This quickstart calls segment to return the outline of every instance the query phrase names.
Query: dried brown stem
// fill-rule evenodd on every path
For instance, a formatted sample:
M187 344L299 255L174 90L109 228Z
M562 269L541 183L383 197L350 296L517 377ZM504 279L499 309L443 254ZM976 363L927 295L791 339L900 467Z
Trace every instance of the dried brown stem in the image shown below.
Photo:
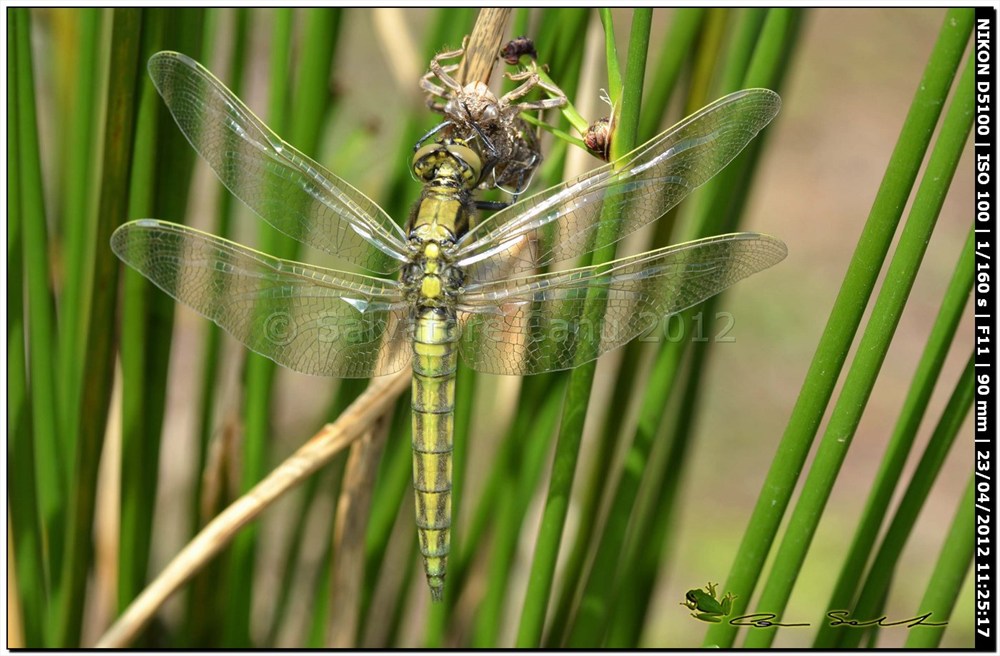
M353 646L359 619L359 606L351 601L359 597L364 578L365 539L374 483L390 424L390 417L384 414L363 437L352 444L345 470L343 490L339 498L333 537L334 565L331 607L331 632L328 639L328 646L332 648L347 648Z
M505 41L505 36L511 12L510 8L482 8L478 16L473 31L465 48L465 55L455 78L463 85L478 81L488 85L501 47Z
M152 618L164 602L231 541L239 529L251 521L279 497L331 460L334 456L372 428L374 423L389 410L397 397L409 384L411 372L408 368L398 374L374 379L367 389L340 416L334 423L327 425L253 488L226 508L187 544L152 583L142 592L98 641L95 647L125 648Z

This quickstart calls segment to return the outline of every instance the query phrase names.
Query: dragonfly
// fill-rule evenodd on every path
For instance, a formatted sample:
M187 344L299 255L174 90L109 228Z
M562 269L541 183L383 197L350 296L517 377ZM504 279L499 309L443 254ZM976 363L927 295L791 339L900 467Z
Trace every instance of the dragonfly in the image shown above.
M160 51L151 58L147 70L183 134L229 190L276 230L367 271L356 274L274 257L226 239L177 224L147 218L124 224L111 236L112 251L165 292L216 323L251 350L300 373L341 378L383 376L412 366L412 443L417 535L432 600L443 598L451 524L451 476L456 372L459 355L474 371L503 375L528 375L574 368L628 342L648 327L644 317L673 315L784 259L787 247L775 237L749 232L722 235L658 249L596 265L542 272L538 269L606 247L661 216L728 164L779 111L780 97L768 89L742 90L719 99L620 159L479 219L473 195L482 173L482 160L469 142L444 138L417 150L410 167L424 187L404 227L358 190L285 142L204 67L181 53ZM603 313L591 326L585 309L599 302Z

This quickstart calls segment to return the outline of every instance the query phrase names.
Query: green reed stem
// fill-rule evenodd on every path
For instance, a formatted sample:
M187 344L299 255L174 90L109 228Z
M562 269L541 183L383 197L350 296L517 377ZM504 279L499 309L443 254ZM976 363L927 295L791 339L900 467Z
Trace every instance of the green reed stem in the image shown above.
M912 616L928 615L927 622L946 622L950 620L964 581L969 573L975 547L975 489L976 477L973 473L960 500L952 523L927 586L925 594ZM910 628L904 647L910 649L932 649L938 647L947 626L927 626L922 624Z
M147 350L149 346L149 300L158 290L135 270L125 266L123 273L122 332L120 347L122 366L122 446L120 540L117 609L121 613L141 591L145 583L152 540L152 529L159 458L159 429L152 435L147 433ZM160 99L148 77L140 74L135 123L135 130L126 217L135 218L154 216L157 155L156 144ZM142 62L159 49L163 24L158 12L150 11L143 14Z
M19 602L23 626L24 646L31 648L43 647L46 643L45 624L50 589L46 580L47 566L44 554L45 524L39 508L36 449L32 434L28 362L26 361L25 306L25 259L23 245L24 221L22 199L24 189L20 166L11 166L8 171L8 223L7 278L8 382L7 451L8 463L17 463L20 474L10 476L8 486L9 525L14 567L10 572L9 587L12 593L10 600ZM22 69L19 53L21 46L21 29L18 24L28 18L20 15L23 10L11 10L7 27L8 49L7 72L9 81L14 81L10 93L7 121L7 162L20 163L20 151L23 147L19 108L22 100L19 88Z
M65 446L74 442L59 431L59 412L55 383L55 364L53 360L55 323L53 298L49 277L48 239L39 148L32 54L30 47L30 14L28 9L19 9L12 14L16 51L15 92L19 143L20 213L27 314L27 363L33 447L38 501L47 556L46 576L53 589L61 586L61 562L65 532L65 493L72 453L66 453Z
M876 617L881 614L900 558L920 513L924 508L931 489L972 406L975 383L975 354L973 350L957 382L896 510L864 581L851 616L859 618ZM857 646L864 636L866 630L844 631L839 644L849 648Z
M545 508L537 542L517 640L518 647L539 646L552 587L556 561L563 531L596 364L592 361L575 368L570 375ZM622 112L618 131L612 145L612 160L633 149L635 142L649 33L650 10L635 10L626 70L625 91L622 95ZM604 310L603 302L593 299L586 304L583 319L586 325L600 325ZM591 264L601 264L614 258L615 246L611 245L595 252ZM604 227L613 229L613 222L607 222ZM606 243L614 240L602 239L602 234L597 240ZM605 22L605 29L611 28L610 23Z
M79 42L73 103L74 111L69 112L71 124L67 129L68 146L66 157L64 214L64 249L67 271L84 272L90 268L90 260L95 249L93 229L96 224L93 190L97 187L97 145L100 134L99 116L102 88L101 67L95 64L100 58L103 11L95 8L78 9ZM69 275L64 277L60 301L60 326L58 352L58 377L61 430L67 437L76 433L67 423L70 418L77 416L88 308L85 304L90 295L91 280L85 275ZM75 452L73 446L66 453Z
M723 588L737 595L733 612L739 614L745 610L786 507L830 397L869 297L930 138L971 28L971 12L954 10L949 12L917 92L876 199L805 381L739 549L732 571ZM722 622L710 627L704 645L731 646L738 628Z
M889 507L895 489L899 482L934 388L938 381L948 350L953 341L973 284L973 247L974 233L971 228L917 367L897 422L865 507L855 536L827 606L828 610L844 609L850 606L863 578L864 570ZM828 624L825 614L813 645L830 649L837 644L841 633Z
M113 334L106 328L115 321L119 264L114 257L94 257L92 264L92 286L83 376L87 383L82 389L78 427L77 451L73 479L74 494L70 496L68 538L65 546L63 572L66 578L59 587L58 644L66 646L79 644L84 608L86 583L92 556L92 537L98 465L103 446L114 373ZM140 10L114 9L112 23L112 41L100 195L95 243L107 244L113 231L123 220L127 211L128 176L132 151L132 128L135 112L141 14Z
M776 562L759 601L760 608L779 614L783 612L830 493L864 410L898 323L948 189L972 122L972 69L970 65L959 82L956 98L944 120L941 135L930 157L926 174L917 192L911 214L904 228L867 326L813 463L776 558ZM759 630L748 634L747 646L758 647L771 644L776 630Z

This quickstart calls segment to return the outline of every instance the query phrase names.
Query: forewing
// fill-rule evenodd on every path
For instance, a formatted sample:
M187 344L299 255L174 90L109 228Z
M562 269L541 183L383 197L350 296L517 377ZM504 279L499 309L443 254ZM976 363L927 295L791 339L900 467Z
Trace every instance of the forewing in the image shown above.
M470 367L482 372L511 375L528 375L576 367L622 345L659 324L662 319L712 297L743 278L774 265L786 256L786 247L779 239L756 233L734 233L681 244L599 265L511 280L469 285L459 308L461 354ZM604 302L603 320L590 323L584 311L588 300Z
M208 318L252 350L294 370L308 374L344 377L365 377L388 374L401 369L410 359L406 326L408 314L398 282L330 270L269 256L221 238L176 224L147 219L124 224L112 234L111 247L117 255L168 294Z
M507 272L522 271L577 256L615 242L637 229L660 217L728 164L777 113L780 107L780 97L768 89L748 89L731 94L706 107L624 157L572 181L534 195L489 217L466 234L457 245L457 259L474 281L492 280Z
M151 57L148 67L151 78L184 135L230 191L275 228L295 239L374 272L387 273L397 270L405 259L405 235L381 208L363 194L278 137L214 76L194 60L175 52L160 52Z

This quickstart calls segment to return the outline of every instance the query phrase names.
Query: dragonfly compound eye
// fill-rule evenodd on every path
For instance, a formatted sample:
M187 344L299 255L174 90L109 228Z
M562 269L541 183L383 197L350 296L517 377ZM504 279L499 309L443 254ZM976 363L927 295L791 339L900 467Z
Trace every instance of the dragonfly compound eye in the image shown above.
M419 180L426 182L432 181L439 176L451 177L457 174L470 186L474 185L479 179L482 169L481 159L473 149L459 143L451 142L439 142L422 147L415 153L412 162L412 170Z
M473 149L463 145L453 143L447 145L447 150L459 163L461 167L463 177L467 182L474 183L479 179L482 169L481 159Z

